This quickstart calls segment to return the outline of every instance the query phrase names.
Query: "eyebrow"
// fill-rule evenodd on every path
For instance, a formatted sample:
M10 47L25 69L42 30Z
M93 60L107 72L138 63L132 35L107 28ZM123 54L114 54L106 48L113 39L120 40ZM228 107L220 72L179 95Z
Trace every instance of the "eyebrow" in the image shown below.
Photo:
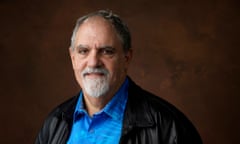
M80 44L76 47L76 49L89 48L89 46Z
M115 50L115 48L111 46L101 46L97 49L110 49Z
M114 47L106 45L107 46L100 46L96 48L98 49L109 49L116 50ZM89 46L80 44L76 47L76 49L89 48Z

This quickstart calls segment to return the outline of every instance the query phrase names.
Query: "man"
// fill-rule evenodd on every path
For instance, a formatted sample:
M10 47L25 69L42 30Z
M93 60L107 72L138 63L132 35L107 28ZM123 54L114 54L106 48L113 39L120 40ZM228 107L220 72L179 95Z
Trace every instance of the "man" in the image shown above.
M77 23L73 32L71 44L69 50L76 79L82 89L79 94L59 106L50 113L43 126L36 140L36 144L100 144L118 144L116 143L130 144L198 144L202 143L199 135L194 127L188 119L179 111L175 107L158 97L142 89L133 82L127 75L127 71L132 57L131 40L130 33L127 27L119 17L111 12L100 10L80 18Z

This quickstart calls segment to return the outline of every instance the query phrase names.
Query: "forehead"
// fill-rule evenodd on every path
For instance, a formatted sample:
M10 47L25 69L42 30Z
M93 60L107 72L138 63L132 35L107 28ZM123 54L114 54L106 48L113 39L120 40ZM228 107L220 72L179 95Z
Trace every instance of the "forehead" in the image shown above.
M94 16L87 19L80 25L78 30L76 34L76 41L75 45L77 45L80 43L92 43L96 42L101 43L108 43L112 44L117 42L117 43L121 42L120 38L119 38L117 33L114 27L111 23L111 22L99 16Z
M104 34L105 36L109 35L114 36L112 35L117 35L117 33L113 25L107 20L99 16L94 16L92 17L91 17L87 19L80 25L77 33L80 34L85 32L85 34L89 34L93 33L97 34L101 35L99 34Z
M87 19L80 25L76 35L75 44L74 42L75 47L78 47L80 45L84 45L90 47L95 47L108 46L122 49L122 42L115 29L111 22L99 16L94 16Z

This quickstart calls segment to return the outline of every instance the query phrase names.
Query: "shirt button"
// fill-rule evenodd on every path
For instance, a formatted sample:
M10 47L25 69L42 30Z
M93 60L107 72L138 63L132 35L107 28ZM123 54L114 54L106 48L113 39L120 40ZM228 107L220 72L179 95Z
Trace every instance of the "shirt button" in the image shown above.
M90 133L94 133L94 129L90 129L89 133L90 131Z

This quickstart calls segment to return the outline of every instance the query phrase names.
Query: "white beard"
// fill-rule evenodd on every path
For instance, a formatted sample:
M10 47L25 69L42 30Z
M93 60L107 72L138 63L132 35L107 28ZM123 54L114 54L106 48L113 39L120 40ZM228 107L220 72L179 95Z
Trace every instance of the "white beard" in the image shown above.
M87 68L82 72L83 84L83 88L88 95L92 97L97 98L104 95L105 94L109 91L108 73L109 72L105 69L93 68ZM91 73L92 72L99 72L104 73L104 76L99 78L88 78L87 76L83 76L87 73Z

